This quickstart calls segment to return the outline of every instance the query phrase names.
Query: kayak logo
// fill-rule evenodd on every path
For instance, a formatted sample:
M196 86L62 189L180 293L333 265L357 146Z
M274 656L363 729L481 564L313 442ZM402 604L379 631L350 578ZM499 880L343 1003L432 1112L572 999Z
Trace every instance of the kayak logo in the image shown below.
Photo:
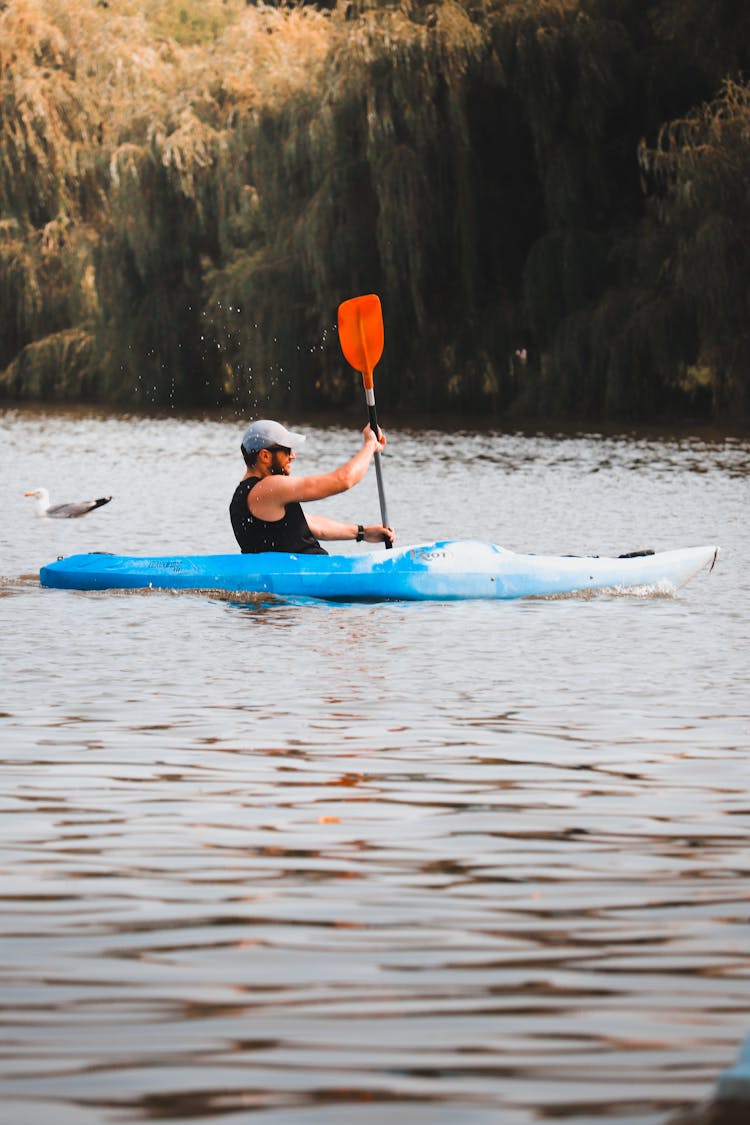
M448 551L436 549L427 549L421 548L413 551L412 554L415 559L419 559L428 562L434 561L440 559L444 559L448 557Z

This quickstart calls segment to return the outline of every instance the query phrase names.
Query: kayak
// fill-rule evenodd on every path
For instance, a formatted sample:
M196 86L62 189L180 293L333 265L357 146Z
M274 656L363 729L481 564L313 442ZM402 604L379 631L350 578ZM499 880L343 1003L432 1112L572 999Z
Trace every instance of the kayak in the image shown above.
M593 557L520 554L490 543L462 539L347 555L269 553L147 557L94 553L68 556L42 567L39 575L42 586L83 591L150 589L219 591L231 594L266 594L343 601L502 599L553 596L587 591L644 589L671 594L701 570L712 569L719 551L716 546L700 546L660 552L637 552L617 557Z

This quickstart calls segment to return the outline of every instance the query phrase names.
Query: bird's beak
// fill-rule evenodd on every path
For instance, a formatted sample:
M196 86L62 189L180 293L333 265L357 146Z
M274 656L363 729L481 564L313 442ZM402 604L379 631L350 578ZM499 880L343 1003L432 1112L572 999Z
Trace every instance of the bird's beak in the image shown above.
M30 491L26 491L24 494L25 497L28 497L33 495L34 494Z

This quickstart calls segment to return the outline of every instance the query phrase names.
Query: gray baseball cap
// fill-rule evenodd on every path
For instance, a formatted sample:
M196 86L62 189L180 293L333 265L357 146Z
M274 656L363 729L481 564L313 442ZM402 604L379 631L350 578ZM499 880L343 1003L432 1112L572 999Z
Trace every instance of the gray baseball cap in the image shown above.
M260 419L250 424L242 440L242 449L248 453L256 453L261 450L276 445L294 448L303 444L306 440L304 435L290 431L276 421Z

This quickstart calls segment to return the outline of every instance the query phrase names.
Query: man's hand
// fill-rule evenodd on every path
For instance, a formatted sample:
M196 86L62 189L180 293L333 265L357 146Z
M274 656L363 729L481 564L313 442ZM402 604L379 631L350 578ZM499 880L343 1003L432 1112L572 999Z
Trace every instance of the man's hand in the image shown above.
M387 439L378 426L378 433L377 437L369 424L363 429L363 443L365 447L373 446L373 452L381 452L385 447Z
M364 526L364 538L366 542L375 543L389 542L392 545L395 539L395 534L393 528L379 525Z

